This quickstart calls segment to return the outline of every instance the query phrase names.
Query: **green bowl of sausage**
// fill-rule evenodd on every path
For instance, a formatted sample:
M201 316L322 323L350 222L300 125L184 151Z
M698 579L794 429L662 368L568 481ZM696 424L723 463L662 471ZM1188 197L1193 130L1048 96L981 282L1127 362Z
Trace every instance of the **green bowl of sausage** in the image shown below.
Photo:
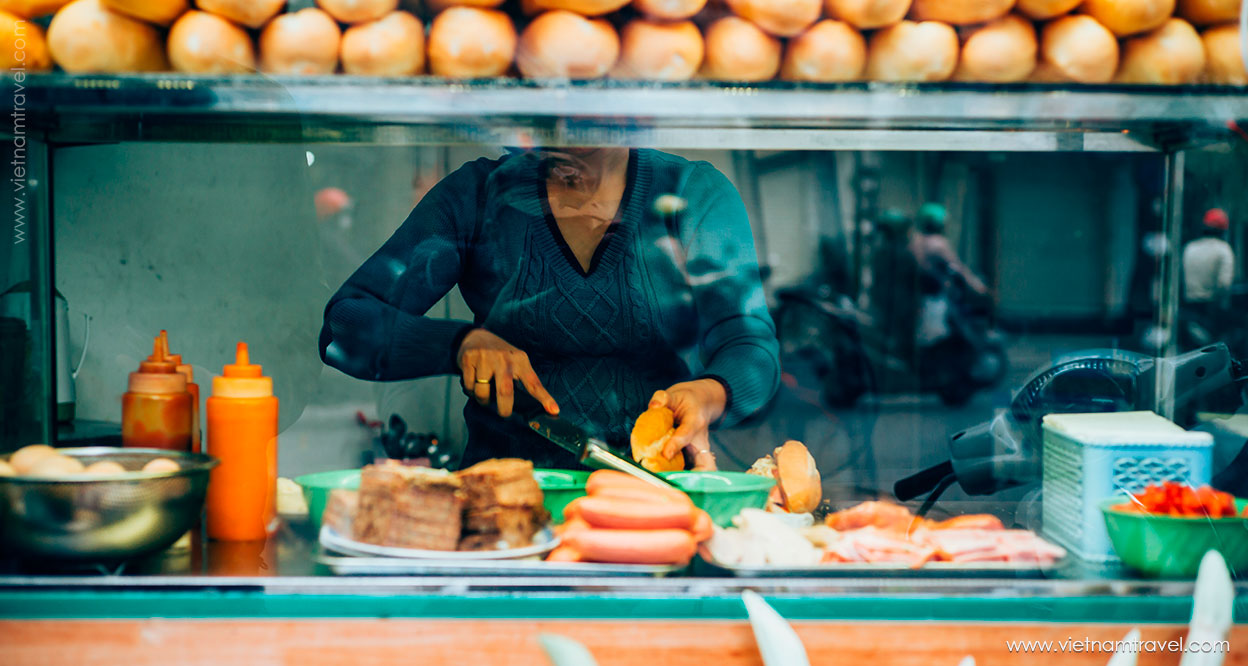
M561 524L564 520L563 513L566 506L577 498L586 495L586 484L590 471L539 468L534 470L534 476L543 492L545 509L551 514L551 524Z

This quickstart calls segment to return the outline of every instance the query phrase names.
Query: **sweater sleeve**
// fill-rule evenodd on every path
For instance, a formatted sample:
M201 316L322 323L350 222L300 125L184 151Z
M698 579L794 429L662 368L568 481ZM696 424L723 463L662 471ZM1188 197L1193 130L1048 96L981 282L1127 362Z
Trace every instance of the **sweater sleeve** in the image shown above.
M682 244L686 249L686 269L698 315L703 377L714 377L725 385L729 398L720 426L732 426L759 410L774 396L780 382L779 348L774 325L767 308L748 216L739 194L727 178L708 164L702 163L696 167L688 182L689 225L682 225Z
M432 318L425 313L457 284L474 224L478 195L488 170L486 160L466 164L432 188L388 241L348 278L327 304L319 340L320 356L325 363L359 379L378 381L402 380L458 372L455 354L458 343L472 326L470 322Z

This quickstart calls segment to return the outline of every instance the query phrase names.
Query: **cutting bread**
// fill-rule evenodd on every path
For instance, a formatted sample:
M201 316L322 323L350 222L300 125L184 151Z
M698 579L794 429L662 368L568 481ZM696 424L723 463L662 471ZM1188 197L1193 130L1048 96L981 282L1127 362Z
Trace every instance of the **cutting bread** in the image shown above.
M1016 15L1007 15L975 30L966 37L960 55L959 65L954 75L954 80L1002 83L1024 81L1036 67L1038 47L1035 31L1032 22Z
M653 407L642 413L637 419L630 435L630 442L633 459L644 468L652 472L680 471L684 469L684 461L683 452L678 449L670 455L666 450L671 439L675 432L674 421L674 413L668 407Z
M1185 84L1195 82L1205 69L1205 52L1204 45L1199 35L1189 22L1173 17L1156 30L1124 41L1121 64L1115 80L1121 83L1167 85Z
M1060 18L1046 25L1042 32L1040 48L1042 62L1031 79L1045 81L1073 81L1083 83L1106 83L1113 79L1119 60L1119 50L1118 41L1111 32L1094 18L1084 15L1073 15Z
M904 21L876 32L869 41L866 75L868 79L887 81L942 81L948 79L957 68L959 49L958 35L949 24L933 21L916 22Z
M814 460L806 447L801 442L790 440L769 455L759 459L749 468L748 473L776 479L777 483L769 496L768 510L792 513L808 513L817 508L822 499L822 481Z
M1245 63L1240 51L1241 45L1238 25L1228 24L1207 29L1202 36L1206 57L1206 78L1210 83L1226 85L1248 85L1248 72L1245 68Z
M1122 37L1149 31L1159 28L1171 17L1175 8L1175 0L1084 0L1082 7L1083 12L1097 20L1117 36Z
M847 23L831 19L818 22L808 30L788 43L780 75L783 80L821 82L850 81L861 78L866 62L866 43L860 32Z

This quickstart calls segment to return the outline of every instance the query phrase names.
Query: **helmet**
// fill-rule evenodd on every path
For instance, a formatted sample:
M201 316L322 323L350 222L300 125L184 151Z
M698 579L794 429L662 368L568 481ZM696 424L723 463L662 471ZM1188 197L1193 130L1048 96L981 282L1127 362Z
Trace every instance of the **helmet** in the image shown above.
M1229 227L1229 217L1223 209L1217 208L1212 208L1205 212L1203 219L1203 224L1206 229L1220 231L1226 231Z
M946 225L947 212L945 207L938 203L933 203L929 202L924 204L920 207L916 216L919 229L924 233L934 234L943 233Z

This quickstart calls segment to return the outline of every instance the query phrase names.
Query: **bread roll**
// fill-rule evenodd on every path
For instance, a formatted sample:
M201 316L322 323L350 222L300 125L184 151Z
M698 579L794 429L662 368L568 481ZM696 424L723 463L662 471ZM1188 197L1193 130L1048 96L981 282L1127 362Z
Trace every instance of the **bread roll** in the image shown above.
M860 33L847 23L829 19L818 22L803 34L788 42L779 76L784 80L795 81L828 82L857 80L862 77L866 61L866 42Z
M1191 83L1197 80L1205 69L1205 52L1202 40L1192 25L1183 19L1171 18L1157 30L1126 40L1123 45L1121 63L1115 81L1122 83L1170 85Z
M680 471L684 469L684 461L683 452L678 448L669 456L665 450L675 430L674 425L674 414L671 409L665 407L649 408L638 417L630 434L630 447L634 461L649 471L657 473L661 472Z
M1239 16L1241 0L1177 0L1177 15L1196 25L1201 26L1237 21Z
M206 12L191 10L178 19L170 30L167 43L169 59L175 70L190 73L220 74L253 72L256 67L254 47L250 36L244 29L222 17Z
M260 35L260 63L262 71L273 74L292 74L309 75L334 73L337 67L341 36L338 25L329 14L317 8L306 8L297 12L282 14L269 23Z
M103 5L110 10L152 23L164 26L168 26L189 9L188 0L103 0Z
M590 19L569 11L556 10L543 13L531 22L520 36L516 52L517 67L524 76L530 78L556 78L591 79L603 77L613 68L619 56L620 48L619 38L611 24L601 19Z
M1082 7L1084 12L1096 19L1118 37L1122 37L1156 29L1166 22L1175 9L1175 0L1084 0Z
M430 70L434 75L458 78L480 78L504 76L510 68L516 52L517 36L512 20L501 11L468 7L452 7L442 12L433 20L428 39L428 53Z
M910 9L911 0L826 0L825 6L828 16L844 21L861 30L865 30L883 27L900 22Z
M75 0L63 8L54 16L47 33L48 46L54 61L66 71L72 73L106 72L111 73L161 71L168 69L164 47L156 28L146 23L105 9L98 0Z
M704 45L701 33L692 21L664 22L642 19L634 19L625 25L621 31L621 53L619 61L610 74L615 78L678 81L691 79L701 65L704 54Z
M425 38L424 27L421 21L407 11L395 11L379 20L353 25L344 32L341 43L340 56L343 71L349 74L368 76L410 76L423 72L425 57Z
M1206 58L1206 78L1211 84L1248 85L1248 75L1241 52L1238 24L1228 24L1207 29L1202 36Z
M808 450L801 442L790 440L771 454L757 460L746 473L775 479L776 483L768 497L768 510L777 512L806 513L814 511L820 504L822 497L822 481L815 462Z
M1007 15L977 29L967 37L962 47L958 67L954 75L955 80L991 82L1016 82L1026 80L1035 68L1037 60L1038 46L1035 30L1031 21L1016 15Z
M1104 83L1112 80L1119 62L1119 49L1117 40L1111 32L1092 17L1084 15L1073 15L1059 18L1043 27L1041 39L1041 64L1033 80L1060 81L1074 81L1082 83Z
M377 20L396 10L398 6L398 0L317 0L317 5L336 20L343 23L351 24Z
M638 11L653 19L672 20L681 20L693 17L706 6L708 0L633 0L633 7Z
M560 10L572 12L584 16L599 16L613 12L628 5L629 0L534 0L534 5L543 10Z
M261 28L280 11L286 6L286 0L196 0L196 4L199 9L222 16L242 25L252 28Z
M725 16L708 26L705 33L705 58L700 73L705 78L724 81L766 81L775 77L781 64L782 48L779 40L768 34L751 22L736 16Z
M71 0L0 0L0 10L20 18L28 19L41 17L55 12L68 3Z
M1035 20L1046 20L1069 13L1081 4L1082 0L1017 0L1015 7L1017 11Z
M726 0L731 10L738 15L751 21L772 35L783 37L792 37L800 34L819 19L822 11L822 0Z
M503 4L505 0L426 0L425 5L428 14L434 15L450 7L459 6L485 8L495 8ZM412 12L415 16L418 12Z
M907 20L876 32L871 38L869 43L866 75L868 79L887 81L940 81L948 79L953 73L958 63L959 47L957 33L948 24L932 21L916 22Z
M913 0L909 17L917 21L938 21L955 25L965 25L988 22L1006 15L1012 9L1015 0Z
M41 72L51 69L52 63L43 29L39 25L7 12L0 11L0 43L12 46L6 49L0 49L0 67L7 71L18 69L23 69L28 72Z

